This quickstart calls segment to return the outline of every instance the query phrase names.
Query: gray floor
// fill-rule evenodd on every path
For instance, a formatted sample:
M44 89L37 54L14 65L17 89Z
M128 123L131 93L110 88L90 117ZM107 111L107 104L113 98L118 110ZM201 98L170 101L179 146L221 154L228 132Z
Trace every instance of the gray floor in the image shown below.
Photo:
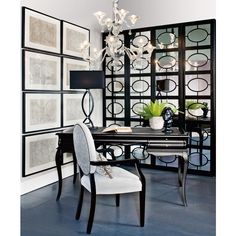
M92 232L93 235L116 235L129 236L133 235L137 236L142 235L153 236L151 235L166 236L211 236L215 235L215 178L199 176L188 175L187 180L187 193L188 207L183 207L177 185L177 173L147 169L143 169L146 179L147 186L146 197L146 214L145 225L143 228L139 227L139 215L138 194L126 194L121 196L120 208L115 208L115 198L112 196L98 196L94 221ZM74 186L71 177L64 179L62 195L60 201L56 202L57 187L56 183L24 195L21 198L21 236L69 236L86 235L86 230L89 208L89 194L86 193L80 221L74 219L77 203L79 188L78 181Z

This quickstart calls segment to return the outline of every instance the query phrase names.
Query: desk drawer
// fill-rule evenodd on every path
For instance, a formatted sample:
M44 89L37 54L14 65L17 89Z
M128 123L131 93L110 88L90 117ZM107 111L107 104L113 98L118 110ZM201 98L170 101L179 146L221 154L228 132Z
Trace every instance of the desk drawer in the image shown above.
M153 141L153 140L148 142L148 147L146 148L151 149L156 149L160 148L161 149L165 148L172 149L180 148L182 149L187 147L187 142L184 140L159 140Z

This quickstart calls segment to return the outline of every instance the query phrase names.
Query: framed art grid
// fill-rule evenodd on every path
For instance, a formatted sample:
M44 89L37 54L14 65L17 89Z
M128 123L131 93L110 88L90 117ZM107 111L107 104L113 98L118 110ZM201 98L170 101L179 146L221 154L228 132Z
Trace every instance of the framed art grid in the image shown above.
M22 69L23 75L23 90L60 90L61 88L61 58L58 56L51 55L49 54L45 54L40 52L36 52L24 50L23 53L23 61L24 65Z
M24 177L38 173L55 167L55 157L58 138L55 134L64 127L72 126L79 120L84 120L84 115L81 108L82 91L74 90L70 90L69 77L69 70L89 70L89 63L82 60L78 50L80 42L85 40L89 41L90 30L68 22L64 21L26 7L22 7L22 137L23 141L22 166L23 170L22 175ZM72 162L72 157L70 153L64 153L64 164ZM39 157L41 148L43 157ZM44 150L51 154L48 156Z
M23 29L22 40L22 46L27 48L31 48L40 50L53 52L56 53L60 53L61 40L60 35L61 37L61 21L55 18L41 13L28 8L23 7L23 13L22 11L23 20L22 25Z
M24 177L27 176L47 170L52 168L55 167L55 151L57 147L58 140L56 134L55 130L54 132L43 133L23 136L23 172L22 174Z
M23 128L24 132L30 132L42 130L58 128L61 127L61 95L59 94L32 93L31 93L24 93L23 96L24 105L23 110L23 116L24 114L23 121L24 121Z
M62 54L69 55L82 58L82 55L80 51L80 45L85 41L89 42L90 32L88 29L84 28L74 24L72 24L68 22L63 21L62 23L63 35L62 50Z

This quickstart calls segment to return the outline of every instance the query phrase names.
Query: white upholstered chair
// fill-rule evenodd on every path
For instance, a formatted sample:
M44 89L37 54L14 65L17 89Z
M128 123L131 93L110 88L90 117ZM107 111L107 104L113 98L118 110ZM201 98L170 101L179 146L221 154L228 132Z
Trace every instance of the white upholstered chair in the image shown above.
M95 210L96 200L96 195L110 194L114 194L116 197L116 206L119 206L119 198L120 194L124 193L139 192L140 200L140 226L143 227L144 225L145 211L145 178L140 169L138 165L138 161L134 159L121 160L117 161L116 160L106 161L98 161L97 158L98 153L96 151L94 141L91 133L87 126L81 122L75 125L73 133L74 147L78 165L79 166L81 178L80 179L81 186L80 193L76 215L77 221L80 217L82 207L84 190L85 189L89 191L91 195L90 211L87 228L87 234L91 233L93 222ZM126 163L133 164L137 170L137 175L134 174L122 168L115 166L117 164L124 164ZM109 166L110 175L104 175L99 172L95 169Z

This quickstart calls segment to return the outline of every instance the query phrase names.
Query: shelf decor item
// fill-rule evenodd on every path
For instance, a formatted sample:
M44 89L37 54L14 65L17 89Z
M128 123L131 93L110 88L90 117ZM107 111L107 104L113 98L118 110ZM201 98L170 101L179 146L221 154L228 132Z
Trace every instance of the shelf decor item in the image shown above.
M204 107L202 108L201 108L203 112L203 118L207 118L208 112L209 112L208 103L204 102L203 103Z
M172 126L174 113L171 107L165 107L163 111L164 128L163 132L166 133L171 133L174 131L171 128Z
M187 100L189 101L186 101L185 106L187 110L188 114L187 112L187 117L191 119L197 119L198 117L202 117L204 112L203 111L206 107L206 105L200 102L195 101L191 100Z
M149 120L149 124L151 128L155 130L162 129L164 125L165 129L163 132L172 132L170 128L172 125L173 119L172 119L177 110L175 106L174 105L167 102L161 102L158 100L153 101L155 102L151 101L149 104L145 104L143 107L143 110L139 112L139 115L143 117L145 121L146 120ZM178 112L182 113L181 111Z

